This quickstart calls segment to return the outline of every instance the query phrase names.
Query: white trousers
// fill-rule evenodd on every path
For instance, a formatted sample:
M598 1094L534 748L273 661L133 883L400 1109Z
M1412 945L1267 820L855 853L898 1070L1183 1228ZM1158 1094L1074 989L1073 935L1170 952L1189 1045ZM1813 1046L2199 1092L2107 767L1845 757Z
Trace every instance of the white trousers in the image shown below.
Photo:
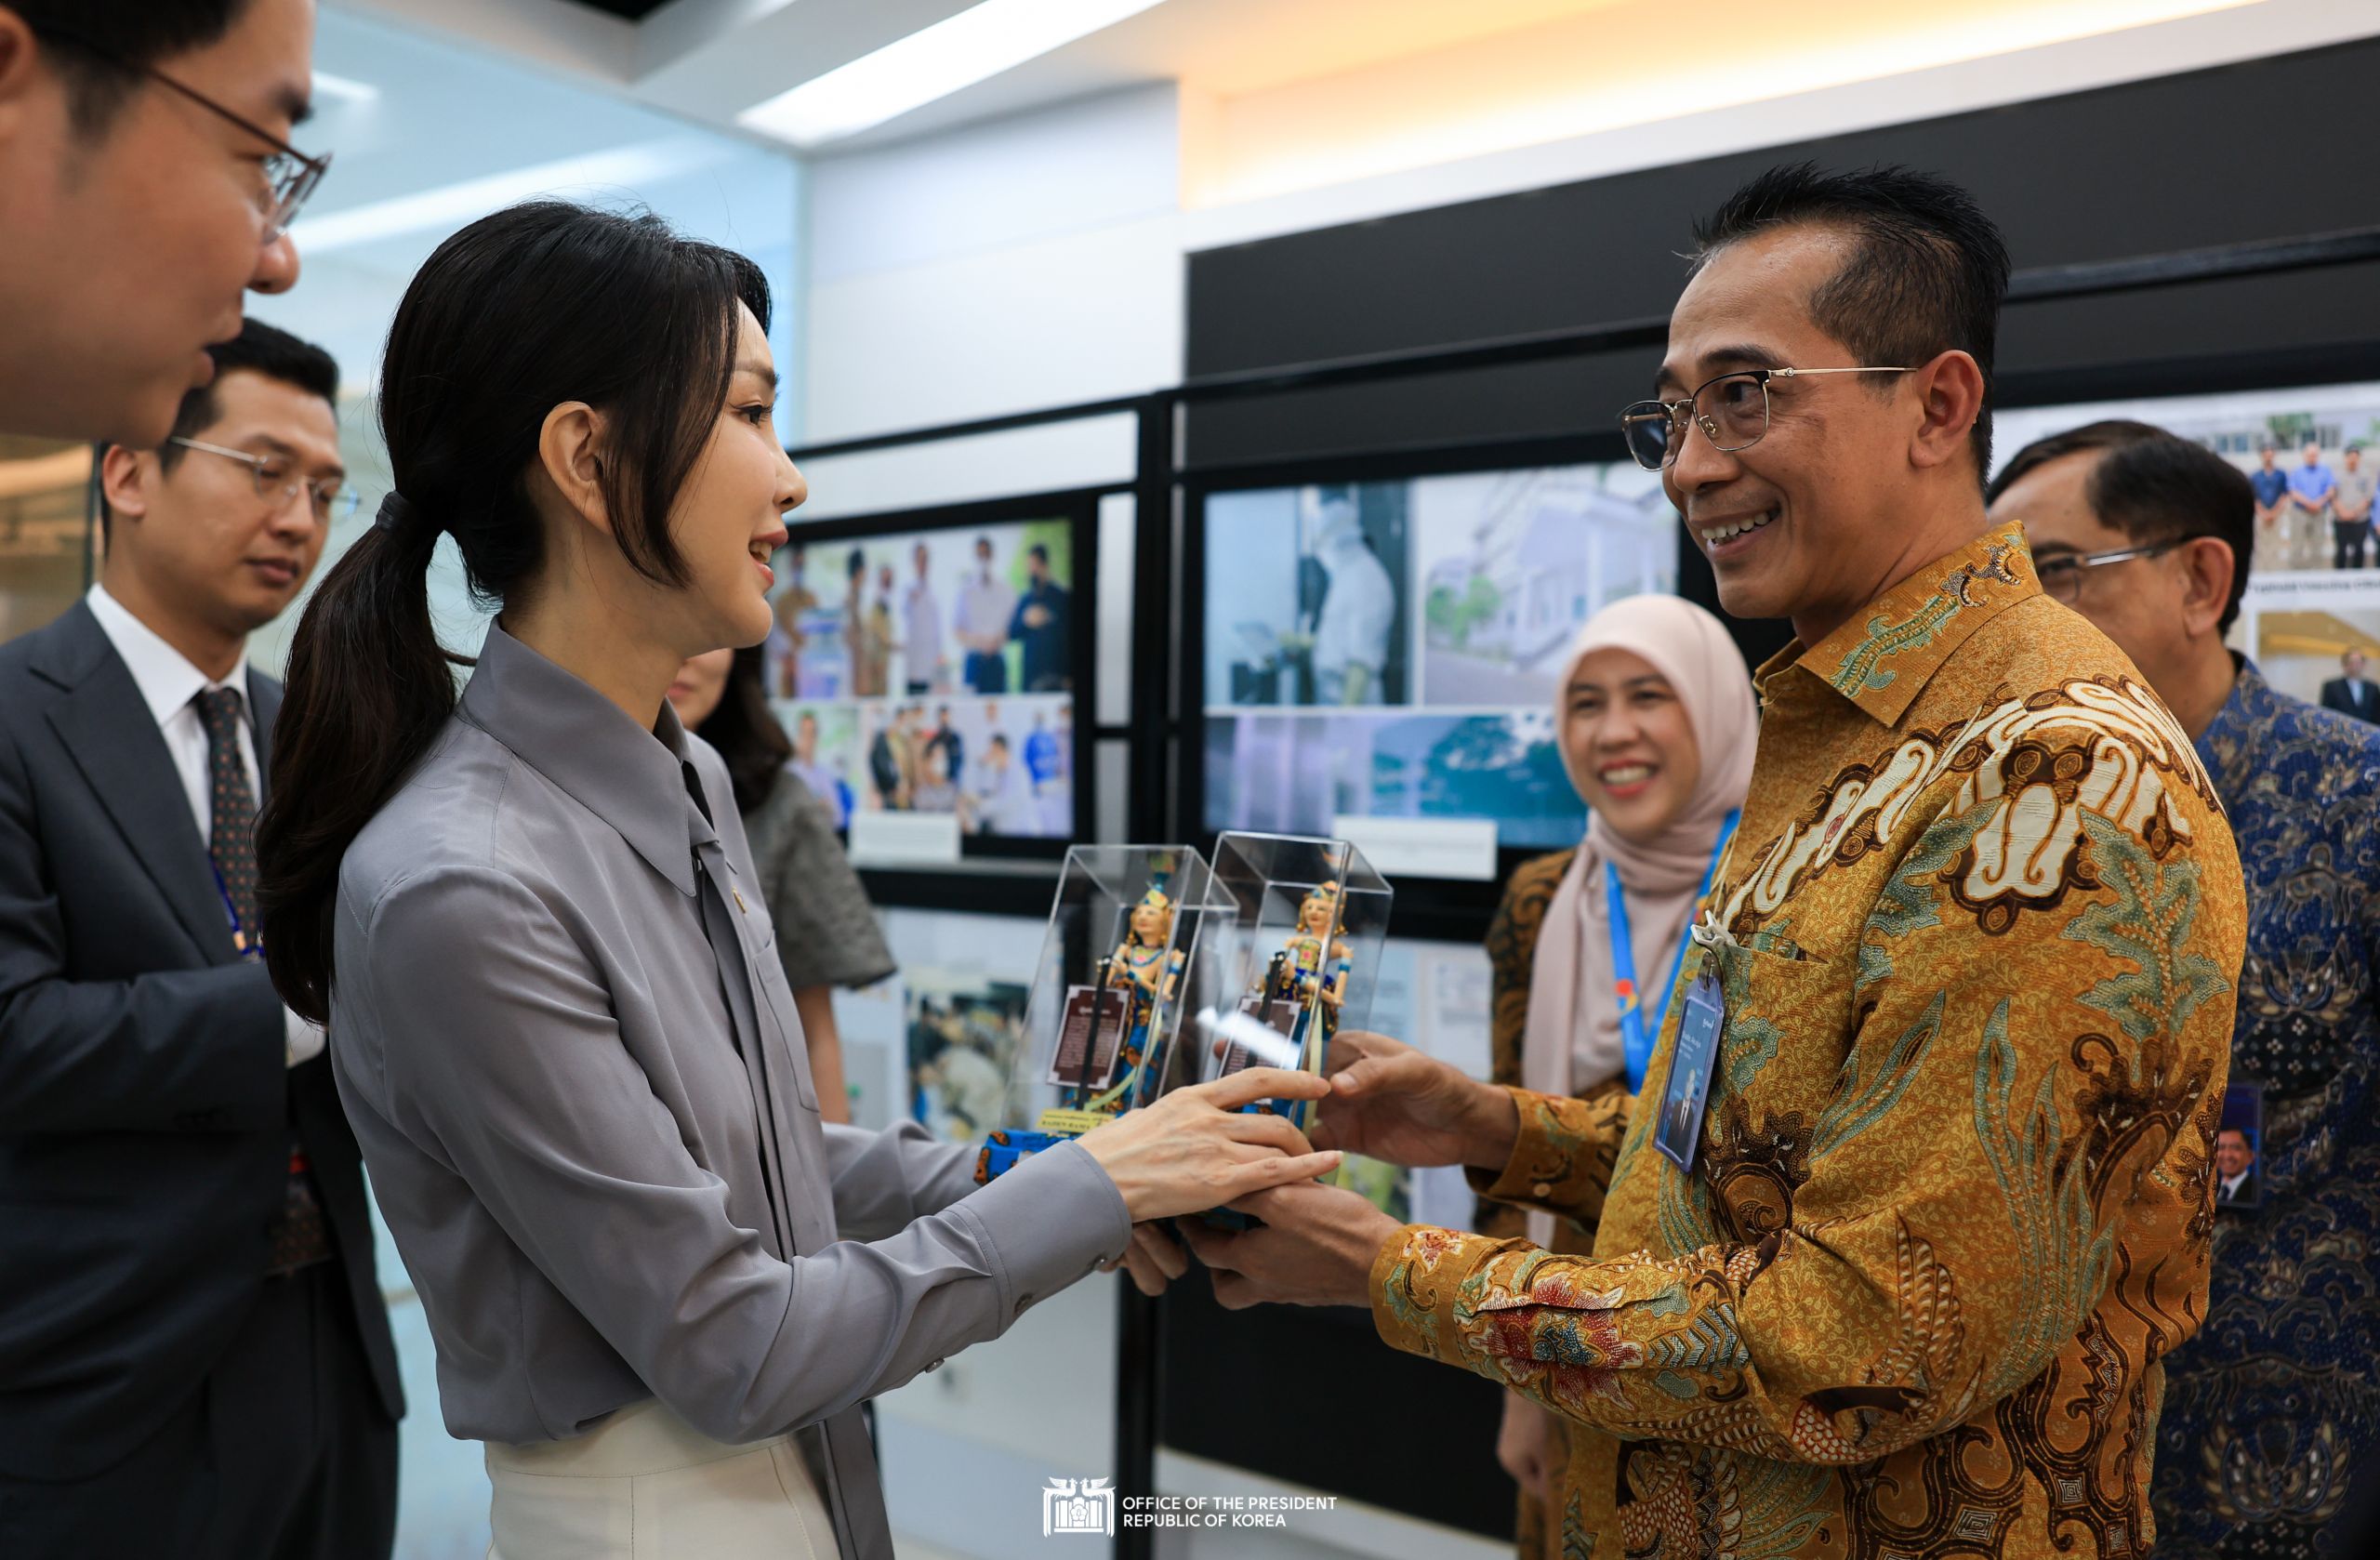
M699 1434L655 1400L620 1409L595 1431L575 1440L518 1445L486 1443L484 1459L493 1488L491 1560L836 1560L832 1520L806 1464L789 1434L747 1446L723 1445Z

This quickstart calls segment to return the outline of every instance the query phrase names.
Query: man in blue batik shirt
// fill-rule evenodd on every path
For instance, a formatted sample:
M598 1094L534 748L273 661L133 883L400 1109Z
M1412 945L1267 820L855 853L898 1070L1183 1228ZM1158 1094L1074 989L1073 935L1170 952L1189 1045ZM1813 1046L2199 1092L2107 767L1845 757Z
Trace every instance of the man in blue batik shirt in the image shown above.
M2257 561L2272 569L2294 567L2288 542L2287 511L2291 510L2289 474L2278 466L2275 447L2268 443L2259 447L2260 466L2249 475L2255 514L2254 549Z
M2380 1115L2373 1090L2380 1051L2380 731L2278 692L2222 641L2238 612L2257 501L2246 476L2202 447L2139 423L2109 422L2055 436L2020 450L1991 485L1992 518L2024 522L2044 590L2085 615L2124 650L2190 734L2228 811L2248 889L2250 920L2229 1068L2232 1091L2261 1094L2254 1204L2213 1206L2213 1268L2204 1325L2168 1359L2153 1472L2159 1558L2347 1556L2353 1542L2341 1529L2350 1476L2380 1446Z

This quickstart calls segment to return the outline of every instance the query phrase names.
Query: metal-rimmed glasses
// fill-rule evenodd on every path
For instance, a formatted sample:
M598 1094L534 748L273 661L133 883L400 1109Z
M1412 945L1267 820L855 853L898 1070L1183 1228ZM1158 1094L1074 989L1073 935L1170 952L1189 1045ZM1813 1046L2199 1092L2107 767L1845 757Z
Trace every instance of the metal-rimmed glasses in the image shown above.
M2044 593L2068 605L2078 602L2086 571L2138 559L2152 559L2209 534L2194 533L2145 545L2088 554L2070 554L2035 561L2035 571Z
M1896 374L1911 371L1905 367L1881 367L1778 368L1735 371L1708 379L1685 399L1674 402L1648 400L1629 404L1620 416L1623 435L1632 457L1645 469L1659 471L1674 461L1690 426L1699 426L1716 450L1731 454L1753 446L1769 431L1769 385L1772 380L1840 374Z
M264 180L255 204L265 223L261 243L271 244L284 235L328 170L331 153L312 156L297 150L257 124L155 67L130 61L105 46L73 31L44 20L33 29L38 36L62 41L121 69L149 78L259 139L273 150L263 161Z
M262 456L178 435L170 437L166 443L249 465L258 496L276 506L285 505L304 492L315 519L326 522L350 518L360 507L361 494L334 478L310 483L298 479L282 457Z

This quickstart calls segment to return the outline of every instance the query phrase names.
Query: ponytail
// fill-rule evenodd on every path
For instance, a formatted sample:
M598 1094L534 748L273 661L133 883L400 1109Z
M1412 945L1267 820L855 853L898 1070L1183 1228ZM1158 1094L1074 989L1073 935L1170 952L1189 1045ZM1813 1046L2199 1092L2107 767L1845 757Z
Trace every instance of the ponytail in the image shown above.
M375 526L333 566L305 610L293 642L286 692L274 734L272 786L258 828L261 931L274 984L294 1011L325 1022L335 971L335 925L340 865L347 850L427 754L456 706L453 666L469 664L440 644L428 606L427 575L442 535L454 540L475 601L493 607L533 588L545 554L544 521L529 493L542 427L553 406L581 401L606 413L613 443L601 480L614 540L635 571L662 585L682 585L686 571L669 532L670 510L719 419L733 372L740 304L766 329L771 311L766 279L747 257L676 235L661 219L540 200L496 212L443 242L409 285L390 330L378 398L381 427L396 487Z
M338 869L346 850L428 749L456 704L452 664L469 664L440 644L429 608L427 576L439 532L393 494L374 527L346 551L312 595L293 639L283 706L274 729L272 783L258 825L260 927L274 984L290 1009L319 1024L327 1020Z

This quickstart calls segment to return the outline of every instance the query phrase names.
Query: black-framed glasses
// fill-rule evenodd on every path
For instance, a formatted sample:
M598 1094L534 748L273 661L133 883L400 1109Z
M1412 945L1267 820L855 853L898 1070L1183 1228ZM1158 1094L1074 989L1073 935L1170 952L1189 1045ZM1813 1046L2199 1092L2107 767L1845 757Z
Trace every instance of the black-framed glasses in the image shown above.
M2073 605L2079 599L2086 571L2138 559L2152 559L2209 534L2195 533L2149 544L2088 554L2070 554L2035 561L2035 571L2044 592L2061 602Z
M1716 450L1731 454L1755 445L1768 431L1770 420L1769 386L1773 380L1837 374L1897 374L1910 371L1906 367L1777 368L1737 371L1712 377L1679 402L1647 400L1630 404L1620 414L1623 435L1632 457L1645 469L1659 471L1674 461L1690 427L1699 427Z
M329 522L352 517L360 506L361 493L345 487L337 478L308 483L297 477L285 458L258 455L175 434L168 439L169 443L249 465L258 496L278 508L306 494L312 513L319 522Z
M44 21L33 26L36 35L69 44L117 67L149 78L261 140L273 150L263 164L264 179L256 203L265 225L261 242L269 245L283 236L329 169L331 153L314 156L304 153L245 117L153 66L131 62L107 47L71 30Z

